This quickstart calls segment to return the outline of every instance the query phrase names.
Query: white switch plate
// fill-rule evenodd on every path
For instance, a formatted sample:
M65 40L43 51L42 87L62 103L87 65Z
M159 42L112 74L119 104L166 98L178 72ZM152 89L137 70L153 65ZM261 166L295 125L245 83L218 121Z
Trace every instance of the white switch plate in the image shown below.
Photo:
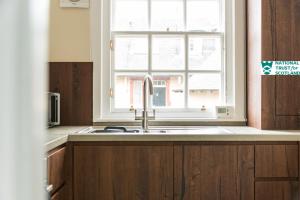
M216 106L216 114L217 118L221 118L225 119L225 118L229 119L227 118L232 118L233 116L234 107L232 106Z
M60 7L67 8L89 8L89 0L60 0Z

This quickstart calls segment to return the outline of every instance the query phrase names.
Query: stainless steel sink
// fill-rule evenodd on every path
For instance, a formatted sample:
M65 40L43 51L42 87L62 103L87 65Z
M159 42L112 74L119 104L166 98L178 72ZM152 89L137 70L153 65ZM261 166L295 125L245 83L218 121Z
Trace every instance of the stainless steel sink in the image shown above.
M164 127L150 128L149 132L147 133L158 133L175 134L224 134L229 133L231 132L221 127L211 126L204 126L202 127Z
M118 134L122 133L127 134L225 134L232 133L226 129L222 127L214 126L203 126L199 127L150 127L148 131L144 132L141 128L131 127L108 127L102 128L94 127L90 127L78 133L87 134L96 134L107 133L114 134L114 133Z

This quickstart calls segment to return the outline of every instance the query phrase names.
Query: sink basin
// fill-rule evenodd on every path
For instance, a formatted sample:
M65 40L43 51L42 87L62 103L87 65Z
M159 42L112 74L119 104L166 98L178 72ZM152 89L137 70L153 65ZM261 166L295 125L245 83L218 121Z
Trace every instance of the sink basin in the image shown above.
M220 127L208 126L204 126L206 127L178 127L162 128L156 127L158 128L151 128L147 133L157 133L176 134L221 134L230 133L230 131Z
M108 133L112 133L137 134L225 134L232 133L226 129L222 127L212 126L202 126L200 127L152 127L146 132L139 128L118 127L108 127L102 128L90 127L87 129L80 132L79 133L95 134Z

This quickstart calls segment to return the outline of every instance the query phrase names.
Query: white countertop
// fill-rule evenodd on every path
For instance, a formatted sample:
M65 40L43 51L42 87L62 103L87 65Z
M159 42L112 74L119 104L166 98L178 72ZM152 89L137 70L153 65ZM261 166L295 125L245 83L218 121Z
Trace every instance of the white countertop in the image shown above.
M290 130L286 131L282 130L261 130L250 127L240 126L229 127L229 126L194 127L161 127L164 128L168 128L167 133L160 133L156 131L149 133L82 133L78 133L79 131L89 127L77 126L61 126L48 129L45 145L46 151L48 151L68 141L242 141L300 141L300 130ZM94 127L97 128L104 128L102 127Z
M47 130L47 132L45 140L45 147L46 151L52 150L53 149L67 142L68 140L68 135L74 133L83 129L87 127L79 126L58 126L60 127L56 127L50 128Z

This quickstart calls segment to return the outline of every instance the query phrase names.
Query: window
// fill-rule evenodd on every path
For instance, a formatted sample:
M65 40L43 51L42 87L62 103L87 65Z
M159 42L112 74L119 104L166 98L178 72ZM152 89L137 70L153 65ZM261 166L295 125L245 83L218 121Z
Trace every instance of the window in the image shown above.
M101 63L100 70L94 72L101 74L101 83L95 82L102 86L99 101L94 98L94 107L99 110L94 113L100 113L101 119L117 118L122 119L132 115L130 108L141 109L143 96L143 78L145 74L152 74L154 82L154 94L150 99L153 108L157 110L158 117L165 118L193 118L197 119L206 118L215 118L215 105L233 105L236 111L242 110L243 102L238 109L236 99L243 101L243 97L236 98L237 92L235 82L237 78L243 71L233 66L238 63L236 58L234 34L232 29L237 27L232 11L236 5L232 1L218 0L103 0L101 13L102 17L101 42L92 44L101 44ZM244 111L240 111L238 115L242 116ZM96 65L98 58L94 55ZM95 105L101 101L101 106Z

